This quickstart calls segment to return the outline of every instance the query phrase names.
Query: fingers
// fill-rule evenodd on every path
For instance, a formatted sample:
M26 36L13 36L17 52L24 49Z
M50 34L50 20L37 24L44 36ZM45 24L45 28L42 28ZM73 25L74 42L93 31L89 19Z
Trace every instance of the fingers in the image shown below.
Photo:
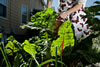
M68 18L67 17L67 14L68 13L64 12L60 14L60 17L64 19Z
M56 19L56 21L64 22L64 19L60 16L59 15Z

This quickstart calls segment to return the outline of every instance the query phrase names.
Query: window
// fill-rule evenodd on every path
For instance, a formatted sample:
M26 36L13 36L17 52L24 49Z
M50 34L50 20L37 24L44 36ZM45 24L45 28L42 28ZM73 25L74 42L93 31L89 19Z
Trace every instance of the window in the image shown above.
M0 0L0 16L3 17L7 17L7 0Z
M22 6L21 10L22 12L22 23L26 24L25 23L27 22L28 18L27 13L28 15L27 11L28 12L27 6L23 5Z

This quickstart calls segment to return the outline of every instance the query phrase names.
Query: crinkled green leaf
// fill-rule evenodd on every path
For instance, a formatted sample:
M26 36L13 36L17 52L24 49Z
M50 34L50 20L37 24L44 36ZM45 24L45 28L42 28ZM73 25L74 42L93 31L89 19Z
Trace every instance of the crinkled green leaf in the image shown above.
M31 55L34 55L34 57L36 53L37 53L35 49L35 44L30 44L28 40L25 40L24 45L25 43L24 48L24 50Z
M24 29L24 28L28 28L28 29L43 29L43 28L49 28L51 29L54 30L55 27L56 17L58 16L58 13L55 12L53 9L50 8L45 9L44 11L37 12L35 15L31 16L31 23L35 23L30 25L30 23L27 24L27 25L20 26ZM39 28L38 27L39 27ZM41 28L40 28L41 27Z
M53 42L51 46L51 54L52 56L56 56L56 47L58 44L58 50L57 51L58 55L61 55L61 50L63 37L64 35L64 44L63 49L68 46L69 46L73 47L74 45L74 33L72 27L72 22L68 21L64 22L60 27L58 33L59 37L55 40Z
M12 41L16 39L12 36L11 36L7 38L8 41Z
M23 49L28 53L33 56L34 54L34 57L37 53L36 49L39 50L40 50L40 47L34 44L28 42L30 41L26 40L25 40Z
M53 14L53 12L55 12L53 9L49 8L47 9L45 9L45 13L48 14Z
M17 52L19 49L15 47L14 43L15 43L15 40L13 44L13 42L9 41L8 42L5 48L7 54L12 55L13 55L13 53Z

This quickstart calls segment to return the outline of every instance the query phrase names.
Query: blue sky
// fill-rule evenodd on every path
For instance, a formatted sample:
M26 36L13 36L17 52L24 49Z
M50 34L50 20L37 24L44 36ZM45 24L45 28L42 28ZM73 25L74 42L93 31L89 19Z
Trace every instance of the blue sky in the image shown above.
M93 3L96 1L100 1L100 0L87 0L86 7L88 7L92 5L96 5ZM56 12L57 10L58 4L58 0L53 0L53 2L52 6L55 7ZM47 2L47 0L43 0L46 2Z

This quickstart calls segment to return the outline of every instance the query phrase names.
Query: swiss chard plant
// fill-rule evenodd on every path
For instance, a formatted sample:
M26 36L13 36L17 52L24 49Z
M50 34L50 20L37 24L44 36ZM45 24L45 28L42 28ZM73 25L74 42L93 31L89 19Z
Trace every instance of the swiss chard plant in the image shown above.
M51 54L52 56L56 56L56 45L58 49L57 52L58 56L59 54L60 56L64 48L69 46L73 47L74 45L74 33L72 27L72 23L69 21L67 21L63 23L60 27L58 33L59 37L55 40L54 39L51 45Z
M89 7L88 10L84 11L88 14L84 17L87 17L88 19L87 23L91 26L91 35L86 38L81 38L78 40L77 41L74 37L74 33L72 25L73 24L69 21L67 21L61 25L58 31L58 38L56 38L53 34L53 32L56 27L56 17L59 15L53 9L49 8L48 8L43 11L38 12L34 15L31 16L31 21L26 24L21 26L22 29L26 29L25 28L29 30L29 29L33 31L31 32L37 32L33 30L37 30L39 32L38 35L34 36L33 36L27 40L26 40L22 43L19 42L12 36L7 39L8 41L8 42L5 46L2 41L0 44L0 56L4 58L1 59L0 57L0 67L4 66L11 67L40 67L45 66L49 67L53 66L58 67L62 67L66 66L71 67L77 66L75 67L83 67L89 64L94 64L92 63L100 62L100 51L99 51L94 47L93 49L93 44L96 42L91 42L96 39L96 37L100 36L100 22L99 24L100 19L94 16L100 15L100 8L99 10L100 5L100 1L97 1L95 2L97 5ZM2 34L0 34L0 38L2 38ZM98 37L97 41L99 39ZM99 41L98 44L100 44ZM59 57L60 56L62 57Z

